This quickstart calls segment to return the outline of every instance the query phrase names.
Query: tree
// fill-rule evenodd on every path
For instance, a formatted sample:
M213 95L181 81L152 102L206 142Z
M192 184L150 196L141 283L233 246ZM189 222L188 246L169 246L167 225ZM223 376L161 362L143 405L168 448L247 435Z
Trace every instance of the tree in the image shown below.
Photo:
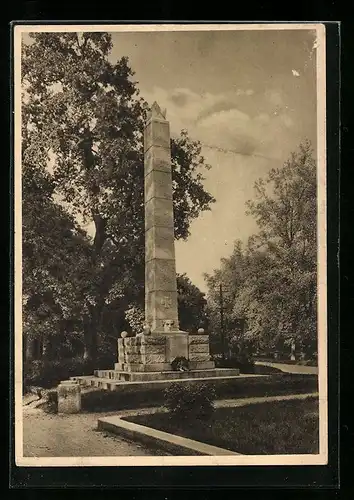
M73 335L82 330L78 314L82 306L82 299L79 292L85 258L90 251L89 242L72 217L64 211L62 207L54 202L51 197L53 185L46 171L34 168L27 164L24 169L22 177L23 193L23 244L22 248L23 256L23 292L24 334L30 355L34 341L46 351L47 357L52 355L54 350L58 354L56 340L60 333L63 345L69 334ZM40 356L42 352L36 352Z
M315 344L317 337L316 303L317 268L316 233L316 166L310 142L305 141L281 168L272 169L266 178L255 182L255 198L247 203L248 214L255 218L259 227L259 233L250 238L245 250L238 244L230 259L224 259L221 266L207 282L211 289L220 280L228 284L231 293L230 302L224 313L231 324L236 318L243 317L247 319L247 327L244 340L252 342L260 348L274 350L296 341L301 348ZM213 295L209 304L213 305Z
M261 230L259 234L250 241L249 248L256 269L249 283L253 288L252 295L259 307L258 318L254 323L256 332L267 332L272 337L274 348L278 341L289 343L294 339L301 344L312 343L317 337L316 299L317 293L317 250L316 231L317 199L316 166L310 142L306 141L299 148L281 168L271 170L265 182L261 180L255 184L256 198L248 203L249 212L256 220ZM272 187L272 192L268 195L267 188Z
M94 235L90 242L90 251L86 259L85 279L79 290L83 298L82 317L87 357L96 358L98 333L101 329L104 310L116 301L128 296L131 303L141 304L143 300L144 252L143 148L142 139L145 109L126 56L112 64L109 60L112 43L110 35L105 33L43 33L31 35L34 43L23 46L22 77L24 92L22 111L23 156L35 169L38 164L52 165L53 195L58 196L69 212L82 224L91 224L94 228ZM203 187L202 168L210 168L203 160L200 143L190 140L184 130L179 138L171 141L176 239L188 237L190 223L201 211L208 210L214 199Z
M241 240L235 240L233 252L229 258L222 258L220 264L220 268L215 270L213 274L205 274L204 276L208 289L208 294L207 315L209 323L209 329L212 334L212 344L215 351L226 353L230 344L231 340L234 336L236 331L235 316L233 312L236 299L239 289L243 286L245 278L247 272L243 246ZM222 317L223 326L221 323L221 313ZM220 292L220 285L223 287Z
M205 294L200 291L198 287L193 284L186 274L177 275L178 306L180 329L191 332L195 332L200 328L205 328L207 320L206 313L206 303Z

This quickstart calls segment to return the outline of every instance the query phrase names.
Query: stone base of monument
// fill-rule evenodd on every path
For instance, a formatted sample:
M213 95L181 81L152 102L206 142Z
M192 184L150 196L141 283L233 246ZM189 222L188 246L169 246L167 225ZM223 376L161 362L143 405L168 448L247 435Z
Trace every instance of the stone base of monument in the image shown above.
M178 331L169 333L155 332L151 335L145 335L134 337L130 337L118 340L118 363L115 364L115 370L109 373L110 378L128 381L141 381L185 378L196 372L201 375L205 371L208 377L210 373L216 374L214 362L211 360L209 348L209 336L204 334L192 335L185 332ZM173 371L172 366L173 361L178 358L185 359L188 363L188 371ZM101 376L103 371L96 371L97 376Z
M194 381L215 378L230 378L239 376L239 369L226 369L216 368L209 351L209 336L203 334L193 335L182 332L178 333L174 332L169 334L163 334L122 338L118 340L118 361L113 369L103 370L95 370L94 377L75 377L83 385L111 390L121 389L122 384L153 383L159 384L163 382L170 383L177 380L185 381L190 380ZM173 370L172 363L176 358L185 358L188 362L188 370Z

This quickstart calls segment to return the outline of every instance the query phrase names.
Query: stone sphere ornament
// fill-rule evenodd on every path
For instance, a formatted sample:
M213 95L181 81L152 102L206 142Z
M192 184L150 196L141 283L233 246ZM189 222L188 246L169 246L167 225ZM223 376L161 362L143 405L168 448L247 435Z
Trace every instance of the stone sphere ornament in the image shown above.
M151 334L151 329L149 325L147 324L145 324L143 328L143 334L147 336Z
M123 338L123 339L127 337L128 337L128 332L127 331L123 331L122 333L121 331L121 338Z
M203 328L199 328L198 330L198 334L204 334L205 332L205 330Z

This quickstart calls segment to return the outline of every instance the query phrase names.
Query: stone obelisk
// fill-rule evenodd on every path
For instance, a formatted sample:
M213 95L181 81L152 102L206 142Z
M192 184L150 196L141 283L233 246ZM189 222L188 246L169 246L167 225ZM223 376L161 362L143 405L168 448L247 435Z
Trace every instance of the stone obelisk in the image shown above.
M174 236L174 225L172 187L171 156L170 145L170 130L169 123L166 119L166 111L162 111L155 101L149 112L145 123L144 140L144 150L145 158L144 165L145 187L145 319L151 330L152 334L179 332Z
M166 119L166 114L155 101L147 117L144 133L145 218L145 315L146 329L134 337L127 337L127 331L118 341L118 362L115 366L118 378L131 381L163 378L163 373L171 371L173 361L177 358L184 358L189 361L189 369L194 370L209 370L215 368L214 362L210 359L208 335L204 335L204 331L192 335L180 330L178 315L177 286L174 239L174 225L170 139L169 123ZM168 377L176 378L175 374Z

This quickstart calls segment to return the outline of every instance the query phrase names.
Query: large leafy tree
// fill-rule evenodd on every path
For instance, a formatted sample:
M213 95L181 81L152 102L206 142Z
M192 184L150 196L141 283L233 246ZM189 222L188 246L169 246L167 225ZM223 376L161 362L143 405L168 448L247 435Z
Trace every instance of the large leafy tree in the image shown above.
M255 218L259 227L259 233L251 238L243 252L237 244L231 259L225 259L221 266L209 280L210 288L215 281L226 282L232 292L229 305L225 312L230 322L243 316L247 321L246 337L260 347L272 349L294 341L305 348L311 346L313 350L317 340L316 302L317 290L317 262L316 221L317 208L316 195L316 166L311 145L306 140L281 168L272 169L265 179L260 179L255 185L255 198L247 203L249 215Z
M142 136L146 105L140 96L126 56L112 64L109 59L112 43L110 35L105 33L43 33L32 35L32 43L23 46L22 63L22 80L24 92L22 109L23 167L39 168L43 170L44 165L51 170L50 180L53 185L53 194L81 224L91 225L94 234L90 241L90 248L85 257L85 277L78 289L82 299L81 317L85 336L86 355L94 359L97 349L97 334L101 331L104 309L129 295L130 302L142 303L143 297L144 277L143 153ZM176 239L188 237L190 223L201 211L209 209L214 198L203 188L202 168L209 168L201 154L200 144L190 140L185 131L179 138L171 141Z
M197 286L193 284L186 274L177 275L178 305L180 328L183 330L191 332L195 332L200 328L204 328L207 326L206 303L205 294L201 292Z
M54 202L51 196L53 184L46 171L34 168L27 164L24 169L22 178L23 192L22 216L23 244L23 288L24 338L30 354L35 341L45 349L47 356L58 355L58 348L64 347L68 340L82 342L80 335L82 328L80 313L83 304L80 288L85 277L84 269L85 259L89 256L90 250L89 242L85 234L78 226L72 216L65 212L61 206ZM57 342L59 335L61 339L61 346Z

